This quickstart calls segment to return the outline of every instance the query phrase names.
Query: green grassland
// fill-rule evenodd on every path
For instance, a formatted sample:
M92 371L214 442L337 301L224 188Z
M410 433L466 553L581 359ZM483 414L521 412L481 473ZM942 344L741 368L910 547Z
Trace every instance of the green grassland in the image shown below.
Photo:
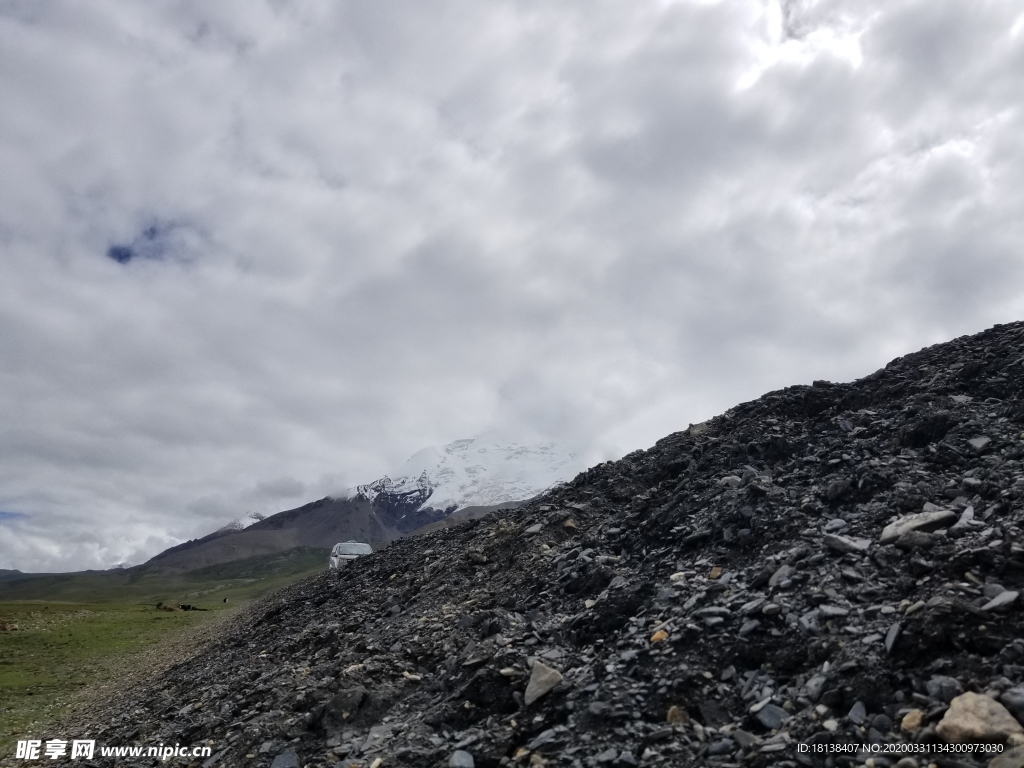
M28 577L0 581L0 602L32 600L101 603L209 602L215 599L248 599L327 567L329 549L298 547L284 552L256 556L177 574L167 574L145 566L114 571L32 575Z
M171 633L182 632L212 617L212 612L190 611L159 611L155 607L111 603L101 604L48 603L25 602L21 603L0 603L0 623L17 624L17 631L0 632L0 756L10 756L17 738L47 738L44 725L66 712L80 689L118 674L117 667L125 657L158 643Z
M116 679L131 661L211 621L264 594L325 569L328 550L299 548L282 553L249 558L172 576L149 572L113 572L42 575L0 583L0 630L0 663L0 759L13 755L13 743L19 738L46 738L45 726L67 712L98 681ZM190 604L200 610L161 610L155 604Z

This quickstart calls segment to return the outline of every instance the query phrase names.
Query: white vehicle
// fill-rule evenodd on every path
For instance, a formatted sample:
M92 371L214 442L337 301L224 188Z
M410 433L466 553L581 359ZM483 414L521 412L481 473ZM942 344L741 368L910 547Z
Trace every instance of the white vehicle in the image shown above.
M370 545L366 543L354 541L348 541L335 544L331 552L329 563L329 569L337 569L343 566L347 562L355 559L361 556L372 554L372 549Z

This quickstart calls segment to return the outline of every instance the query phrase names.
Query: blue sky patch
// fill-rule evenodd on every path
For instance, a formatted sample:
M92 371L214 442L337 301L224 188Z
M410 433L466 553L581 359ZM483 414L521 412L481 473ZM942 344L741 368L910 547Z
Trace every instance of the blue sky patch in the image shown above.
M181 250L183 245L181 227L172 223L155 223L145 227L130 243L117 243L110 246L107 250L107 257L121 264L126 264L137 258L160 260L171 254Z
M131 247L122 245L116 245L110 247L107 252L108 257L122 264L128 263L135 255Z

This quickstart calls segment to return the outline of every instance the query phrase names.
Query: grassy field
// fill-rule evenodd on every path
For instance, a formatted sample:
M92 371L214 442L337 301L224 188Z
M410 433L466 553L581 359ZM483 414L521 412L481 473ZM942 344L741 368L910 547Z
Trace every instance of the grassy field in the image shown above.
M276 555L251 558L173 576L151 573L132 578L123 574L64 574L0 583L0 759L12 757L17 738L47 738L45 726L67 712L95 683L117 678L132 660L197 629L204 622L226 618L225 614L262 595L326 568L326 553L322 550L304 548ZM206 610L158 610L157 603L187 603Z
M284 552L247 558L173 575L147 570L143 567L119 571L85 572L61 574L38 574L30 577L0 581L0 602L21 601L52 601L102 603L154 603L158 602L203 603L225 599L248 599L327 567L329 550L305 547L299 547Z
M47 738L44 725L63 714L81 690L113 674L127 656L137 653L160 642L172 633L182 632L213 617L214 612L190 611L161 612L152 606L105 604L25 603L0 603L0 624L16 624L19 629L0 633L0 757L10 757L17 738Z

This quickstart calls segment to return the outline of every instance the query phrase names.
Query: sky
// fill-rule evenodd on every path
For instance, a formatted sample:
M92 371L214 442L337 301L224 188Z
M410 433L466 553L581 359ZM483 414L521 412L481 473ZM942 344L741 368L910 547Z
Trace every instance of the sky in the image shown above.
M542 0L152 0L0 0L0 568L55 572L135 562L250 513L285 510L391 472L419 449L497 429L527 441L556 440L596 461L615 458L771 390L816 379L851 381L919 348L1024 317L1024 8L1011 0L792 0Z

